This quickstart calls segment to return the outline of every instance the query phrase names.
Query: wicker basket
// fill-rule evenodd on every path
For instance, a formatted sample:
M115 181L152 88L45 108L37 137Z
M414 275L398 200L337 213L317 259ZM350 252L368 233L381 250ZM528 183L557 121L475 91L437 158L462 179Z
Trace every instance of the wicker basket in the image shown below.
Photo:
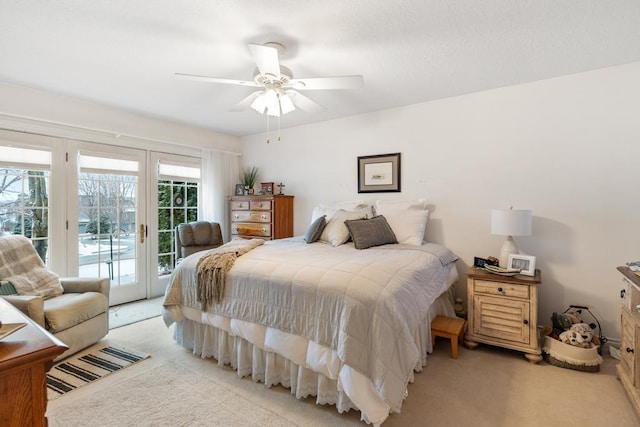
M603 361L602 357L598 353L598 347L587 348L587 349L563 343L548 336L545 336L542 350L544 359L549 363L554 366L588 372L598 372Z

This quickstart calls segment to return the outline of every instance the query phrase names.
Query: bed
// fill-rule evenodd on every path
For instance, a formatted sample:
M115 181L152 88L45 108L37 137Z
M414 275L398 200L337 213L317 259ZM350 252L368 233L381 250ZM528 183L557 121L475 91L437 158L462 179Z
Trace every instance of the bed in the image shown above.
M269 386L281 384L299 398L315 396L317 404L334 404L340 413L352 409L360 410L362 421L379 425L393 412L399 412L414 373L422 369L431 350L430 321L437 315L455 315L448 290L457 279L456 256L445 247L431 243L414 244L400 243L376 245L365 250L357 249L358 240L333 244L329 236L311 243L303 236L264 242L240 256L224 277L224 287L219 300L205 309L198 293L197 264L208 252L199 252L184 259L174 271L163 302L163 317L168 327L175 322L174 339L201 357L214 357L220 365L230 364L241 377L248 376ZM341 226L345 221L334 212L324 228L336 219Z

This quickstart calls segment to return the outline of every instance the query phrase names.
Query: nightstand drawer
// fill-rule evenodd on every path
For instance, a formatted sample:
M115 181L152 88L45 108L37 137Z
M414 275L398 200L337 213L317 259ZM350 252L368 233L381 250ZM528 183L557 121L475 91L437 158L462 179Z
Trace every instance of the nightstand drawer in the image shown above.
M269 211L256 212L252 211L232 211L232 216L231 214L232 221L243 221L250 222L271 223L271 212Z
M230 203L230 207L232 211L235 210L249 210L249 201L231 201Z
M252 201L250 202L250 206L251 210L254 210L267 211L271 210L271 202L267 200L267 201L261 200L263 201Z
M253 236L264 237L271 237L271 224L247 223L232 223L231 230L232 228L232 234Z
M527 285L522 285L489 281L481 280L474 280L474 293L493 295L507 296L516 298L529 299L530 295L529 293L530 287Z

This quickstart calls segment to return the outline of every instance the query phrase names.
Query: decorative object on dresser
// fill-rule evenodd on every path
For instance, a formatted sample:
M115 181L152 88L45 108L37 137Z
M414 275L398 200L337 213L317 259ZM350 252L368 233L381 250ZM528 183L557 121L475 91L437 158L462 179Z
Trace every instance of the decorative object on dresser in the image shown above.
M640 303L640 276L627 266L621 266L616 269L624 276L622 278L624 286L620 293L622 299L621 310L621 330L622 334L620 352L620 361L617 365L617 375L623 386L638 415L640 415L640 313L636 308Z
M230 204L229 208L231 215L231 238L240 237L252 238L257 237L269 240L289 237L293 237L293 202L294 196L288 195L248 195L244 196L232 196L228 198Z
M257 176L259 172L259 168L253 166L243 169L243 170L240 176L241 181L245 188L245 194L254 194L254 187L257 180ZM236 191L237 194L237 188Z
M379 155L363 156L358 156L358 193L393 192L401 192L401 153L392 153Z
M262 194L267 195L273 195L274 189L274 182L262 182L261 185L262 190Z
M235 189L234 194L237 196L246 194L245 193L245 188L244 184L240 183L235 185Z
M0 318L9 323L25 323L26 326L3 338L0 344L0 426L47 426L46 411L47 404L45 384L45 376L52 364L52 360L67 350L67 346L22 313L5 300L0 297Z
M468 317L467 315L468 326L464 341L466 347L473 349L480 343L489 344L524 352L527 359L533 363L537 363L542 359L537 330L537 287L541 282L541 270L536 270L533 277L519 275L515 276L505 276L494 274L482 269L472 267L467 271Z
M501 248L499 259L499 267L507 267L509 254L518 254L520 253L514 241L512 236L527 236L531 235L532 221L532 214L531 210L515 210L511 207L508 209L493 209L491 220L491 234L498 235L508 236Z

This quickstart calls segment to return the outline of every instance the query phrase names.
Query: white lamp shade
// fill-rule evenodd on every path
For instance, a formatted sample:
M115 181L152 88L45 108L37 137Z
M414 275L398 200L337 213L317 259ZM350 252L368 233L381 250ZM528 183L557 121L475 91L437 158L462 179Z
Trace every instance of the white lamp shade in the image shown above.
M492 212L491 229L491 233L496 235L515 236L526 236L531 235L532 223L532 210L493 209Z

